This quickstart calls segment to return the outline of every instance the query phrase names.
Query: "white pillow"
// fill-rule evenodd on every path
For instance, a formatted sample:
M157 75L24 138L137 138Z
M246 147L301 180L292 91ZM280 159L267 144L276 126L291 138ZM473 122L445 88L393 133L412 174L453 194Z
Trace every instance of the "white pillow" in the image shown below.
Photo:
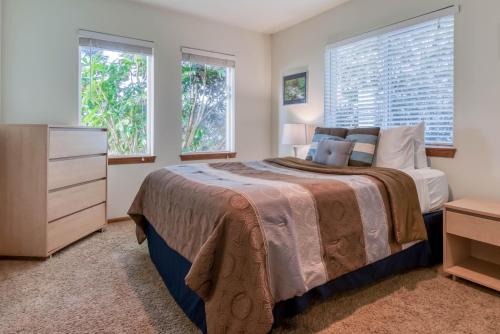
M429 168L428 164L425 145L425 122L421 122L412 128L414 128L414 137L415 169Z
M403 127L390 128L381 130L378 143L375 162L375 167L382 167L398 169L415 169L415 148L414 139L415 127L409 126L401 126Z

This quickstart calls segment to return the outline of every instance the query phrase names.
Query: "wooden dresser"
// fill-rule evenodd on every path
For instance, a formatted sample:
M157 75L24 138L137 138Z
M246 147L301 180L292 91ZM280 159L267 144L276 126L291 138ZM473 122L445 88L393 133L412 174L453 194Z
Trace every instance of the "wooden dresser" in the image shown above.
M104 227L106 223L107 174L107 129L42 125L10 125L0 124L0 256L46 257L81 238Z

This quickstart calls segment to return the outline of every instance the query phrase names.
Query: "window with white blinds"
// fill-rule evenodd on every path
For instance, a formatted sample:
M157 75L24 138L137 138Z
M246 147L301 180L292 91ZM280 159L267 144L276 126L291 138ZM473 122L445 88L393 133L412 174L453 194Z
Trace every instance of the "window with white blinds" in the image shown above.
M325 126L353 128L360 127L378 126L383 128L415 124L421 121L426 123L425 143L451 145L453 141L454 89L454 15L448 15L393 29L384 29L375 34L370 33L357 38L327 46L325 56Z
M78 35L80 62L79 66L80 74L80 102L79 119L81 125L92 127L104 127L108 129L108 143L110 156L144 156L153 154L153 59L153 42L84 30L79 30Z
M234 152L234 122L235 72L236 60L234 55L184 47L182 47L181 75L182 91L182 111L181 115L182 125L182 139L181 150L182 154L225 152Z

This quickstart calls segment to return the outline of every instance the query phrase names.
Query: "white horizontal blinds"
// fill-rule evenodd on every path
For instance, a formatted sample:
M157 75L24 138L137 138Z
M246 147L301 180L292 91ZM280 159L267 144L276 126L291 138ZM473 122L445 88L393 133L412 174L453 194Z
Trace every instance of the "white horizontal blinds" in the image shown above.
M185 61L198 64L205 64L214 66L234 68L235 66L235 57L232 55L208 51L182 47L181 49L182 55L182 60Z
M377 37L356 42L337 48L331 48L330 66L331 70L330 78L332 91L327 91L325 95L330 97L333 102L327 110L335 112L326 112L327 125L335 124L337 126L352 128L352 127L371 126L378 123L378 118L386 105L386 99L383 93L383 83L385 79L382 73L384 69L383 55L379 51L379 42Z
M326 50L325 101L325 122L327 126L348 127L358 127L371 126L390 127L415 124L421 121L426 121L426 142L430 144L453 144L453 64L454 16L450 15L429 20L394 30L385 29L381 34L371 34L365 38L331 45Z
M422 120L426 122L426 142L437 144L453 144L453 104L454 96L453 92L454 42L454 16L448 16L428 22L391 34L388 46L388 89L390 106L386 122L383 126L390 127L394 126L415 124Z
M153 55L153 42L119 36L106 34L83 30L79 30L79 45L82 47L91 47L97 49L102 49L112 51L139 54L150 56Z

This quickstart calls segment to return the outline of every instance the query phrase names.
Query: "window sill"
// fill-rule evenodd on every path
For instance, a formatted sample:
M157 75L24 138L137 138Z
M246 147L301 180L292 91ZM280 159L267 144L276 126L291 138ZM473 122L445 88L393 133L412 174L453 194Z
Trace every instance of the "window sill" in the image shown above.
M432 157L453 158L455 157L456 152L456 148L451 146L426 146L426 152L427 156Z
M108 165L116 165L131 164L135 164L154 163L156 160L156 156L117 156L113 157L109 157L108 160Z
M180 157L181 161L207 160L220 159L226 159L235 158L237 154L236 152L210 152L208 153L191 153L181 154Z

